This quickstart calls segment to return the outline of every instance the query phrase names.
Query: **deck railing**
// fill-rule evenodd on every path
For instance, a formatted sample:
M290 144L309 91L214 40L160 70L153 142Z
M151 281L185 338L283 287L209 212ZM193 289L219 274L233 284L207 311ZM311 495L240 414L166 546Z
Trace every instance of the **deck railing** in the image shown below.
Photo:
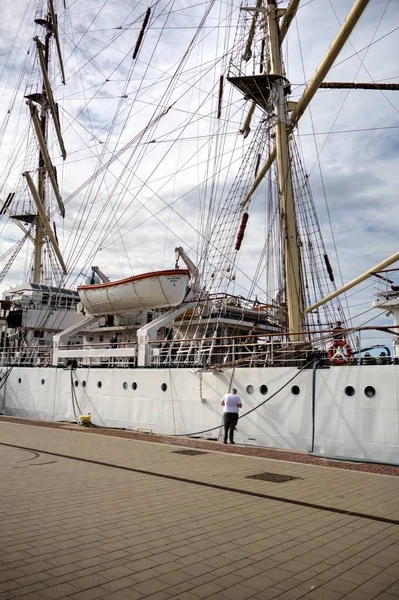
M337 337L329 331L315 332L320 336L311 343L307 341L295 341L291 339L295 334L264 335L217 337L209 337L173 340L167 339L147 342L146 351L148 355L146 366L154 368L216 368L240 367L303 366L318 358L320 366L331 366L327 351ZM57 366L67 367L73 364L80 367L134 368L138 366L138 342L115 342L102 342L59 346ZM6 348L0 351L0 366L10 366L49 367L52 363L52 347L44 345L34 345L18 349ZM367 344L367 340L362 344L361 331L356 331L356 347L351 347L352 355L346 361L347 365L399 364L399 357L390 357L390 350L382 345L379 357L360 352ZM340 339L344 339L345 331Z

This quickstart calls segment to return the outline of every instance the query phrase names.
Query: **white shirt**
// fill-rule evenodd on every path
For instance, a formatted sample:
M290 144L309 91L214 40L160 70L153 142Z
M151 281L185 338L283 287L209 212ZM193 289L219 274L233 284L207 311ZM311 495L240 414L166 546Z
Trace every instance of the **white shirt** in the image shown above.
M235 394L230 393L223 396L222 402L224 402L224 406L223 411L224 413L228 412L229 413L238 413L239 409L238 404L241 404L241 400L239 396Z

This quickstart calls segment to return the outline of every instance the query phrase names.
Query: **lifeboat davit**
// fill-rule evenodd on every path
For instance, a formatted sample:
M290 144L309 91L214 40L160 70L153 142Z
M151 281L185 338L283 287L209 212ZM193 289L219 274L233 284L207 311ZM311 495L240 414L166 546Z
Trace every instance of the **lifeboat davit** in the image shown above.
M128 313L132 311L150 309L176 307L184 300L189 282L190 274L188 270L178 269L173 269L146 273L115 281L91 285L82 285L77 288L81 301L88 313L97 316Z

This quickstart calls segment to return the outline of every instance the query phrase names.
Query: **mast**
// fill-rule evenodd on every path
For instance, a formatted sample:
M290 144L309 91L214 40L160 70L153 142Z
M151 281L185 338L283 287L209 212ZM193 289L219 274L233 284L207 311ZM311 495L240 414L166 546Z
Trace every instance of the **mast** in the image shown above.
M243 8L243 10L265 14L265 33L264 42L268 44L269 51L268 62L266 66L267 75L249 76L241 75L229 79L245 96L253 101L250 111L240 132L246 136L249 132L249 124L255 103L268 114L270 120L274 119L275 146L270 152L264 164L258 169L254 180L240 204L244 210L257 188L276 159L278 164L278 182L280 219L283 238L287 326L288 331L303 331L305 322L304 297L304 289L302 281L301 255L294 205L290 151L288 141L290 135L321 84L368 4L370 0L356 0L349 14L307 86L299 102L287 102L285 96L290 93L289 81L285 80L281 52L281 43L294 16L299 5L298 0L290 0L286 9L278 9L276 0L265 0L265 5L261 8Z
M42 93L26 96L39 146L37 189L26 173L23 174L28 180L30 190L37 207L37 212L35 218L35 231L32 282L40 283L42 279L43 253L43 248L47 236L48 237L58 260L65 274L66 268L62 256L55 237L52 233L47 217L47 205L46 182L48 175L55 194L61 215L64 216L65 211L58 187L56 171L51 162L47 147L49 114L51 113L62 156L65 161L66 153L61 132L57 105L54 100L49 77L50 49L50 40L54 36L56 44L62 80L65 84L65 78L58 34L57 18L54 12L53 0L48 0L47 9L47 15L45 19L37 18L35 22L46 29L44 44L40 41L38 37L34 38L36 45L42 76ZM34 103L39 104L39 113Z
M43 247L45 239L45 234L42 221L38 212L36 217L34 249L33 270L33 283L40 283L42 278L42 269ZM45 212L46 208L46 193L45 184L46 174L44 168L44 159L42 149L40 149L39 153L38 170L37 191ZM42 87L42 98L39 121L40 125L40 130L45 143L47 147L47 137L48 105L45 99L45 88L43 80ZM44 49L44 63L46 72L48 72L49 62L49 52L51 33L49 21L46 21L46 30Z
M279 15L275 0L266 0L266 37L268 37L270 62L272 80L271 88L275 117L275 132L279 198L281 228L284 247L284 263L286 287L286 304L287 326L288 331L304 331L304 306L300 256L297 231L290 156L288 140L289 124L285 95L288 83L283 74L283 68L281 52L280 33L278 22Z

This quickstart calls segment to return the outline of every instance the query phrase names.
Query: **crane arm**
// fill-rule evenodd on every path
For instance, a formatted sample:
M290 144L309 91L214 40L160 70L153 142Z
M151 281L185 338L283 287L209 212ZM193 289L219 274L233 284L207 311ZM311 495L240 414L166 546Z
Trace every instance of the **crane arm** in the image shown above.
M110 282L110 279L100 270L98 266L92 266L92 271L93 275L96 274L98 275L102 283L105 283Z

